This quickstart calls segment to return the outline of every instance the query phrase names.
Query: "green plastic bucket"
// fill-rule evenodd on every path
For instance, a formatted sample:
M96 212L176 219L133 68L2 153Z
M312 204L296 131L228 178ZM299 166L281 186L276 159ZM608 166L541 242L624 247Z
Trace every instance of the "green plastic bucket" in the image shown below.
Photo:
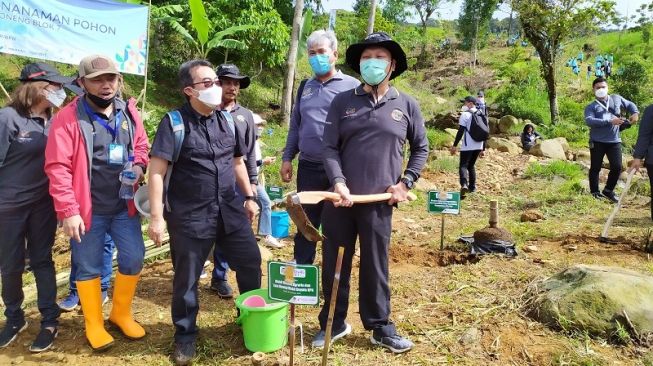
M269 298L267 289L256 289L237 296L236 305L240 312L236 322L242 328L245 347L252 352L273 352L282 348L286 345L288 338L288 303L274 301ZM246 298L253 295L257 295L263 297L268 305L264 307L250 307L242 304Z

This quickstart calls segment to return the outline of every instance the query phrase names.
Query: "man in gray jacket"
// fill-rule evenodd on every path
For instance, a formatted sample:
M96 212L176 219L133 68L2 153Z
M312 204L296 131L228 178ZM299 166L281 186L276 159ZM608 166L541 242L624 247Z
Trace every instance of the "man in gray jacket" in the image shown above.
M600 77L593 81L593 88L596 99L585 108L584 114L586 123L590 128L590 139L589 143L591 160L591 164L589 172L589 182L591 194L596 198L606 198L614 203L618 201L614 192L622 167L621 142L620 131L630 127L630 123L636 123L639 117L639 111L635 104L618 95L608 95L608 84L604 78ZM603 158L607 155L610 167L608 179L602 192L599 191L599 175L603 162ZM622 114L624 110L630 115L629 119L624 118Z
M636 143L633 154L634 159L631 165L631 169L639 170L643 159L645 159L646 168L649 177L650 185L653 186L653 105L650 105L645 109L642 121L639 127L637 142ZM653 191L651 191L651 216L653 220Z

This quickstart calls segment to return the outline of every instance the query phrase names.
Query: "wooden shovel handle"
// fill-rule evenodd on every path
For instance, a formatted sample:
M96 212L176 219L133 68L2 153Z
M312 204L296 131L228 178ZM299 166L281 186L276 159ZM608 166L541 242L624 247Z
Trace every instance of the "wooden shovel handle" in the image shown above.
M377 202L386 201L390 199L392 195L391 193L382 193L378 194L356 195L351 195L353 203L370 203ZM417 197L412 192L408 192L408 201L414 201ZM339 194L337 200L340 200Z

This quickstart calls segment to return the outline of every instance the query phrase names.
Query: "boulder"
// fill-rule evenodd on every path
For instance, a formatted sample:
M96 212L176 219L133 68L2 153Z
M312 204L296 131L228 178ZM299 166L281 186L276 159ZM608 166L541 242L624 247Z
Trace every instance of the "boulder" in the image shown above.
M564 150L558 140L552 139L548 139L540 142L533 146L529 151L530 154L535 156L551 158L551 159L566 160L567 158L565 154Z
M519 154L522 150L518 145L508 139L496 137L490 137L487 142L487 147L490 148L495 149L502 152L506 152L512 154Z
M590 152L589 149L580 149L575 153L574 158L575 161L579 161L588 162L588 164L591 160Z
M499 131L502 133L508 133L512 127L516 126L520 123L516 117L509 115L504 115L499 121Z
M622 165L621 170L622 172L627 170L629 164L630 158L624 155L622 155ZM607 158L607 156L605 156L602 163L602 168L605 169L610 169L610 166L609 161Z
M562 147L564 152L567 153L570 149L569 143L568 142L566 138L562 137L556 137L558 138L554 138L554 140L558 141Z
M653 335L653 277L623 268L582 265L575 265L537 284L531 298L528 315L541 322L555 328L561 328L566 331L576 331L605 339L613 339L619 329L626 329L631 334L635 333L642 337Z
M444 130L450 135L455 138L455 135L456 137L458 131L457 129L449 128L445 128Z
M498 119L494 117L488 117L488 122L490 130L490 134L496 134L500 133L499 128L499 119Z

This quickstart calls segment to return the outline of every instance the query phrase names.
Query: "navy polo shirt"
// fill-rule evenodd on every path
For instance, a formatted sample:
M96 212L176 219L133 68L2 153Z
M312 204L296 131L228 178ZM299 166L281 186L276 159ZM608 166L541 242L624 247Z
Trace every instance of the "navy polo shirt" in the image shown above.
M409 175L416 181L419 177L428 157L428 141L426 137L424 122L418 103L412 98L392 86L376 105L371 95L364 91L363 85L356 88L339 94L334 98L327 116L324 137L324 159L325 169L331 184L345 181L352 194L372 194L385 192L390 186L398 183L401 177L404 160L404 147L407 140L410 146L410 154L404 174Z
M197 113L188 103L179 109L185 125L185 134L178 161L174 163L167 194L171 211L165 210L164 215L171 229L180 231L185 235L201 239L215 238L218 219L222 220L227 234L238 230L249 223L242 202L235 194L235 178L233 166L233 158L243 156L244 147L237 129L235 137L221 113L212 113L209 117ZM172 161L175 139L167 114L159 124L151 149L151 156Z
M119 192L121 185L119 178L129 153L133 150L129 126L132 122L128 118L125 102L116 98L114 104L115 108L111 116L107 116L100 113L95 113L96 118L91 117L81 108L84 113L80 118L85 120L92 124L93 132L93 153L91 171L91 193L93 214L104 215L115 215L127 209L126 200L119 198ZM123 146L123 164L118 165L108 164L109 144L119 144ZM104 124L114 128L115 136L106 128ZM80 99L80 104L89 102ZM119 115L119 123L115 123Z
M243 151L243 154L249 178L251 184L258 184L258 176L254 146L256 138L256 127L254 121L252 112L248 109L236 103L230 112L234 119L235 127L238 131L238 135L244 140L245 151Z
M13 107L0 108L0 210L11 209L31 204L45 198L49 197L48 188L48 179L44 172L45 154L45 149L47 141L48 129L44 120L38 117L27 118L19 115Z

